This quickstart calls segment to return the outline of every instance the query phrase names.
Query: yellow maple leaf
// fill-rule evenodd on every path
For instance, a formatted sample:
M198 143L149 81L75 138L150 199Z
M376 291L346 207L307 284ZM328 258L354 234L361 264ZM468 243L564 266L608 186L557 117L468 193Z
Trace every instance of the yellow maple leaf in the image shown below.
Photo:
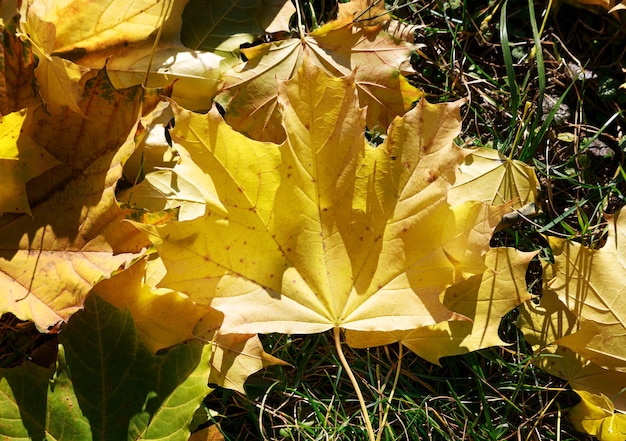
M569 410L568 417L576 429L580 431L596 437L600 441L621 441L626 439L626 414L616 413L613 405L610 399L602 394L598 395L583 391L576 390L582 401Z
M457 199L462 200L470 194L477 200L488 202L494 204L511 203L512 208L518 209L527 204L534 203L539 186L539 182L533 169L521 161L509 159L496 150L483 148L474 150L471 154L466 157L464 164L460 167L457 179L448 196L448 200L454 204Z
M421 100L415 109L394 120L384 144L375 149L364 141L365 115L359 104L354 76L333 79L306 59L294 79L280 83L278 99L288 139L281 145L252 141L225 124L215 109L203 116L175 107L176 126L171 135L210 178L227 213L209 211L198 219L159 226L139 226L148 232L168 271L159 285L184 292L197 303L206 303L224 313L223 333L254 333L258 332L313 333L330 329L371 330L408 330L449 320L467 320L447 308L439 299L446 289L486 270L484 259L489 249L489 239L504 210L481 202L466 202L451 207L445 197L467 152L453 144L460 127L459 108L463 102L434 105Z
M499 337L498 332L502 317L516 307L529 300L531 296L527 291L524 278L529 261L537 253L523 253L511 248L494 248L486 256L487 268L484 273L473 276L462 282L448 288L443 296L443 302L449 309L468 317L472 321L447 321L409 331L367 333L351 331L346 334L346 340L352 347L362 347L383 345L398 341L415 353L434 364L438 364L442 357L458 355L494 346L500 346L508 344Z
M554 254L554 264L546 264L544 270L547 286L557 294L561 302L576 316L577 322L575 332L561 336L554 343L570 348L599 365L626 372L626 349L621 342L626 334L626 304L621 300L626 294L626 287L615 280L626 280L626 216L619 213L609 219L609 234L606 244L600 249L591 249L576 242L549 237L549 242Z
M27 117L27 109L22 110L0 117L0 175L4 177L0 190L0 216L4 213L25 213L30 215L31 211L26 190L26 182L61 163L57 160L25 133L22 133L22 127Z

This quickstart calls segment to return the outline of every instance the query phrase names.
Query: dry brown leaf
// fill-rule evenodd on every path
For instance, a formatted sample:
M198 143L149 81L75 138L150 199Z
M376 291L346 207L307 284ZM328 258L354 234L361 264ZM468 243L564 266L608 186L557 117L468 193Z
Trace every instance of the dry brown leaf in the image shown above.
M304 41L295 38L257 46L242 50L248 60L244 65L232 69L225 74L224 92L217 99L225 107L227 122L237 130L252 138L266 141L283 142L285 135L277 105L278 88L276 80L288 80L301 67L304 57L331 76L340 77L355 73L360 105L367 108L367 124L370 129L378 128L383 132L395 116L404 114L422 94L401 75L413 48L411 44L396 40L385 33L372 33L354 28L350 18L331 22L306 36Z

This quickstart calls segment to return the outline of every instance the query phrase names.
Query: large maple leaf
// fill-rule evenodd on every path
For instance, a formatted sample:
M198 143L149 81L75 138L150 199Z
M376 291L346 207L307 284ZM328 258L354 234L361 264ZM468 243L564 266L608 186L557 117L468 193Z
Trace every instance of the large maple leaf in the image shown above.
M81 308L84 297L97 280L109 274L145 245L141 238L134 235L132 226L120 223L129 213L119 207L115 198L116 184L122 174L122 165L135 148L134 137L142 111L150 110L160 99L156 90L146 91L139 87L115 91L103 70L87 83L79 102L80 114L67 109L58 115L50 115L41 108L35 109L22 126L23 136L27 136L62 163L29 182L28 196L33 216L12 214L0 216L0 284L3 294L0 298L0 312L10 311L20 318L34 321L43 331L58 322L67 320L72 313Z
M354 347L383 345L393 343L398 341L423 358L435 364L443 357L463 354L493 346L502 346L508 344L499 337L498 330L504 315L531 298L526 288L524 277L529 261L537 253L523 253L511 248L496 248L489 251L486 257L487 268L485 272L472 277L447 289L443 297L443 303L449 308L468 317L472 321L448 321L408 331L386 332L364 332L352 331L346 335L347 342Z
M386 34L353 28L351 17L341 20L336 20L312 32L302 39L297 38L265 44L242 50L248 61L240 67L236 67L225 74L224 92L217 98L227 111L227 122L237 130L253 138L265 141L283 142L285 135L277 105L278 88L276 80L287 80L295 74L302 64L305 55L316 65L330 75L337 77L349 75L354 69L360 105L367 108L367 125L371 128L386 128L394 117L405 113L422 94L401 75L402 69L413 49L413 45L395 39Z
M394 120L384 144L375 149L364 141L365 114L360 108L354 75L333 79L306 60L294 79L279 84L279 102L288 139L281 145L253 141L229 128L214 109L205 116L175 108L176 125L171 135L184 147L193 161L208 174L227 213L208 211L204 216L189 221L141 227L148 231L168 271L160 285L187 293L196 303L207 303L224 313L223 333L314 333L329 329L378 330L406 330L454 319L465 319L441 304L440 295L449 287L485 270L484 257L488 250L490 234L504 210L485 203L468 201L451 207L445 196L467 152L453 144L460 127L459 102L437 105L421 100L416 108Z

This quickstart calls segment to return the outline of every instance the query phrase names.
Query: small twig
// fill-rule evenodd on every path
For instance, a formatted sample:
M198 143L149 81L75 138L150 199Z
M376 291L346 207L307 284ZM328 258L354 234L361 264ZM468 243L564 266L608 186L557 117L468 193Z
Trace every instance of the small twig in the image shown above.
M161 19L162 17L161 23L158 29L148 63L142 85L145 89L147 87L149 76L151 69L153 58L161 38L162 32L166 18L171 11L172 6L173 2L170 0L163 3L162 12Z

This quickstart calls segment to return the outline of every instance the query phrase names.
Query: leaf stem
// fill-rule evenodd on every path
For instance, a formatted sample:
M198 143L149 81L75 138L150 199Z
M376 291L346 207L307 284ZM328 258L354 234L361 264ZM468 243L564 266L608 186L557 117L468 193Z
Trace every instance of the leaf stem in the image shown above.
M358 383L344 355L341 345L340 332L340 328L336 327L333 330L335 343L337 350L338 356L352 383L358 398L361 408L366 427L370 441L376 441L374 433L365 402Z
M295 2L296 10L298 31L300 38L303 43L305 40L304 29L303 20L303 16L300 3L300 0L296 0Z

